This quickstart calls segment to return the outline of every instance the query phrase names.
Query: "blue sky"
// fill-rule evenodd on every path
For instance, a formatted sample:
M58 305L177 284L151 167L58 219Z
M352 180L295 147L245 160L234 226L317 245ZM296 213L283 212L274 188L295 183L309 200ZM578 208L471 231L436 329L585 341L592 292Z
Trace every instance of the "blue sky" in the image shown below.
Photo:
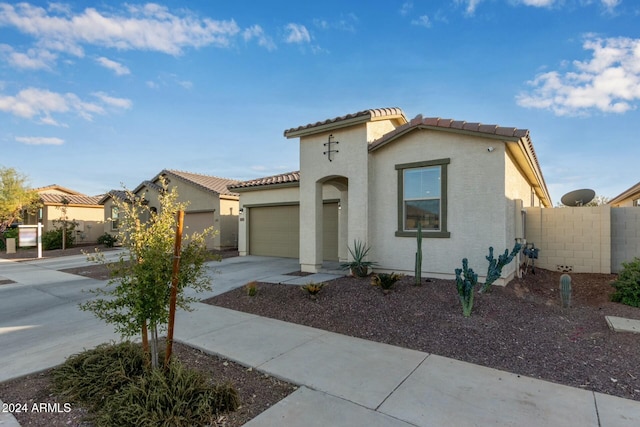
M124 185L130 189L166 168L246 180L299 169L297 141L283 138L285 129L371 108L401 107L409 119L418 114L529 129L554 205L566 191L592 187L599 195L613 197L639 181L638 162L640 158L640 3L634 0L467 0L366 2L345 0L316 2L270 1L119 3L86 1L6 3L0 2L0 165L15 168L28 176L33 187L56 184L94 196Z

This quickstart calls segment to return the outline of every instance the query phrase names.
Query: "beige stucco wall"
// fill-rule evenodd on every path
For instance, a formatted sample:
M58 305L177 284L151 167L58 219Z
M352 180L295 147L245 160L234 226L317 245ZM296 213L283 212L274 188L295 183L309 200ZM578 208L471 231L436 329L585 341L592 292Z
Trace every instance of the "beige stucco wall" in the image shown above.
M481 276L485 275L488 264L484 257L488 254L488 247L493 246L500 252L512 245L504 225L513 221L513 215L507 216L507 204L515 202L505 199L505 145L500 141L474 137L462 134L429 130L421 130L412 132L372 153L370 180L370 243L372 247L371 258L379 263L378 269L401 271L413 274L416 239L412 237L396 237L398 212L397 205L397 172L394 165L415 162L449 158L448 173L448 230L451 234L449 238L423 238L423 271L426 276L452 278L455 268L461 268L461 260L466 257L470 266ZM493 152L486 150L490 146L495 148Z
M605 205L594 207L578 207L546 208L532 207L526 208L526 240L540 249L539 258L535 261L535 265L542 268L552 270L568 270L579 273L611 273L611 206Z
M322 182L339 176L348 180L348 193L343 193L341 197L342 209L340 215L342 219L340 229L339 256L342 260L346 255L346 244L355 240L367 241L369 210L368 200L369 182L367 131L367 124L360 124L354 126L302 137L300 141L300 261L302 271L315 272L321 267L323 258L322 229ZM340 143L331 147L340 151L332 154L332 162L324 152L328 149L323 145L328 141L329 133ZM375 126L383 126L379 122Z
M103 234L104 211L102 206L91 207L89 206L69 206L67 209L67 217L69 221L73 221L77 223L75 237L77 243L92 243L96 242L98 237ZM56 228L54 221L61 219L63 214L62 210L62 206L45 206L43 209L43 232L47 232Z
M620 201L614 204L611 205L614 207L638 207L634 205L635 201L640 199L640 195L636 193L636 195L628 197L629 198Z

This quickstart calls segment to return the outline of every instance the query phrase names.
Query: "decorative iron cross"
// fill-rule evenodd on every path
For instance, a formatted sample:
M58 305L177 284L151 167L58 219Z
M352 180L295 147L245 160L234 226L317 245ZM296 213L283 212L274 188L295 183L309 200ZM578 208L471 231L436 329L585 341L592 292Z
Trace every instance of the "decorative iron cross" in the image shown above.
M339 141L335 141L333 140L334 138L332 134L331 133L328 137L328 142L327 142L323 144L326 148L327 146L327 151L324 151L323 154L326 154L331 163L332 159L331 154L333 153L337 153L340 151L339 150L331 148L331 144L339 144Z

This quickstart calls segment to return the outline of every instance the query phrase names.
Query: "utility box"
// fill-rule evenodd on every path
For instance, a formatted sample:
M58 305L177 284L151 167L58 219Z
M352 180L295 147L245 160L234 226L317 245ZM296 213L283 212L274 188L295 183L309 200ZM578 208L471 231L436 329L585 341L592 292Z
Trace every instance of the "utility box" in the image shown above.
M7 238L6 241L6 253L8 254L12 254L16 253L16 239L14 238Z

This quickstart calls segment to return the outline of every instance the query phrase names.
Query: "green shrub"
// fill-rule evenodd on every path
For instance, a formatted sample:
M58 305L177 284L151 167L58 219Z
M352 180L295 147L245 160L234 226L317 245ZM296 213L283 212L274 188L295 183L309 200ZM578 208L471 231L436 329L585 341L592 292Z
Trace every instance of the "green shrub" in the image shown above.
M308 294L311 299L316 299L317 293L318 295L324 286L324 283L317 283L311 282L301 286L301 290L302 290Z
M379 273L373 276L371 282L372 286L380 286L384 290L390 290L393 286L402 276L393 272L391 273Z
M640 307L640 258L634 258L634 261L622 263L623 269L619 274L617 280L611 284L616 290L611 296L612 301L617 302L636 307Z
M217 414L236 410L240 404L238 394L230 384L211 386L202 374L184 367L178 362L172 362L168 370L154 369L148 374L130 383L119 392L108 399L96 420L97 426L150 426L198 426L213 425Z
M9 228L5 231L4 236L6 238L16 238L16 240L19 236L19 228L15 227L16 228Z
M50 230L43 234L42 239L42 244L44 250L62 249L62 229L53 229L55 230ZM72 247L74 242L74 234L73 229L67 229L66 236L65 247Z
M147 368L145 357L140 345L128 342L118 344L105 344L71 357L60 367L53 372L54 391L65 399L86 405L91 411L96 426L193 426L216 425L212 422L217 414L235 410L239 405L239 396L230 384L216 385L209 385L206 377L196 371L184 367L177 361L172 362L168 370Z
M97 242L99 244L101 244L109 248L114 247L114 246L117 241L117 237L112 235L108 233L104 233L104 234L98 237Z
M105 400L134 379L141 377L144 372L145 360L140 346L129 342L125 342L118 344L104 344L97 347L69 357L64 364L53 372L54 391L72 401L81 402L92 408L98 409L103 405Z
M250 282L245 285L245 289L247 293L247 295L252 297L257 295L258 290L257 283L256 281L251 281L253 282Z

